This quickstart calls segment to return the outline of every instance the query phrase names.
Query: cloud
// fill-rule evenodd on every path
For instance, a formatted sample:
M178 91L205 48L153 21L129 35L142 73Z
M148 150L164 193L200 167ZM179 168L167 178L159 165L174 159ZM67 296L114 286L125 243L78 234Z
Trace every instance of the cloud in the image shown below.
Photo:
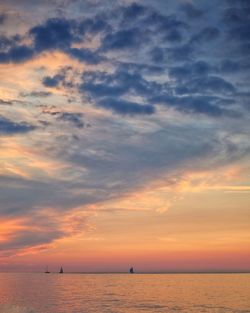
M105 16L95 15L97 16L95 16L91 18L86 18L81 21L78 26L78 31L82 36L87 35L90 33L91 35L101 33L105 33L112 30L110 29L112 29Z
M62 82L64 80L64 76L59 74L57 75L50 77L52 76L47 76L43 78L42 82L45 87L57 87L61 81Z
M241 70L243 69L243 68L240 63L241 62L234 61L229 59L225 59L221 61L219 67L219 71L223 73L236 73Z
M131 115L131 116L135 115L139 115L143 114L148 115L155 113L155 108L151 105L140 104L138 103L112 98L107 98L97 101L97 105L107 109L111 110L116 113L123 115Z
M0 134L5 135L19 134L23 134L34 130L37 128L33 125L29 124L25 122L15 122L5 117L0 115Z
M6 15L8 14L2 13L0 15L0 25L3 25L7 19L8 16Z
M88 18L79 23L75 21L64 18L55 18L49 19L44 23L33 27L28 31L28 35L20 36L17 35L9 38L2 35L0 38L0 63L18 63L27 61L45 51L51 51L58 50L70 55L70 56L91 64L95 64L101 61L102 59L96 52L89 49L80 49L71 46L75 43L78 43L84 40L84 36L87 36L86 32L92 34L105 31L101 28L103 27L108 29L108 24L96 17L93 20ZM31 39L31 45L17 44L28 38L27 36Z
M50 19L45 22L47 23L31 28L29 32L34 38L34 47L37 52L41 52L45 50L56 49L60 49L62 50L69 47L73 42L77 41L73 31L74 23L75 22L60 18L53 18L55 19Z
M152 94L153 88L157 92L161 88L160 84L154 82L150 82L146 80L137 72L128 72L121 69L117 69L117 71L113 73L97 72L85 72L82 77L83 82L80 87L80 91L86 92L91 96L95 97L114 96L120 96L129 92L136 92L137 94L146 95Z
M148 9L140 4L136 3L132 3L132 4L128 6L123 8L123 17L124 21L133 20L146 13L147 10Z
M120 30L116 32L107 34L104 38L102 44L102 50L116 50L125 49L130 48L128 49L138 48L141 44L145 42L146 38L145 34L138 28L131 28L133 29L124 30Z
M210 72L212 71L212 67L207 62L203 61L196 61L192 63L188 63L181 66L178 66L170 68L169 73L172 77L176 79L181 81L184 80L190 80L190 78L200 76L205 76Z
M181 8L185 13L187 17L192 19L199 18L205 13L203 11L198 9L191 3L187 2L188 3L184 3L181 7Z
M21 96L25 97L29 97L44 98L51 96L52 94L51 92L40 90L42 91L33 91L29 93L21 93Z
M185 44L183 45L169 48L165 49L167 55L168 56L166 57L175 62L186 61L190 61L193 57L194 49L192 45L190 44Z
M96 52L89 49L80 48L82 49L76 48L71 48L67 50L67 53L71 56L75 58L88 64L97 64L106 59L97 53Z
M6 100L0 99L0 105L11 105L14 103L12 101L8 100Z
M19 250L27 248L33 246L45 245L50 243L56 239L62 237L63 233L63 232L58 231L54 231L50 229L42 230L40 229L38 232L37 230L31 231L26 230L18 231L17 231L10 236L7 241L0 243L0 250L11 251L11 249L15 253Z
M207 27L203 29L198 33L192 36L191 42L194 43L201 44L201 43L205 44L217 39L220 35L220 31L218 28L214 27Z
M63 112L59 115L58 119L64 121L72 123L75 127L79 128L83 128L84 126L84 122L82 120L83 115L84 114L80 113Z
M60 121L67 122L79 129L83 128L85 125L83 119L83 113L79 112L63 112L47 110L43 110L44 115L45 114L48 114L52 116L56 116L57 120Z
M222 78L217 76L206 76L201 79L197 79L191 80L187 86L188 89L193 93L214 92L218 92L224 94L224 93L228 94L235 93L236 89L232 84L226 81Z
M229 116L233 115L233 111L231 114L231 112L221 108L217 105L213 103L214 99L209 97L203 96L180 96L182 97L166 96L162 95L154 98L151 100L155 103L164 104L171 107L171 106L175 108L179 111L186 113L194 113L205 114L209 116L216 117L220 117L224 115L228 115Z
M34 52L32 48L28 46L22 45L18 46L14 46L10 48L7 52L0 52L0 63L7 63L11 62L16 63L21 63L30 59L34 56Z

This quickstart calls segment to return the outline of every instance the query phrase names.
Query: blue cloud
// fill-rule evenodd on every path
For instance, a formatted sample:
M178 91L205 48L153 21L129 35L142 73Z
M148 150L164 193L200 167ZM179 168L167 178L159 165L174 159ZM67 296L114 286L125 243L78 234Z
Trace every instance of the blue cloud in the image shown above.
M38 97L44 98L48 97L52 95L52 93L47 91L42 91L42 90L40 91L33 91L29 93L20 93L21 96L26 97L33 97L40 98Z
M97 64L104 60L104 58L97 54L98 53L89 49L79 48L69 48L71 49L67 49L67 53L71 56L75 58L88 64Z
M194 48L193 45L189 44L186 44L175 47L169 48L165 50L166 56L168 58L175 62L186 61L191 60L194 52Z
M10 48L7 52L0 52L0 63L7 63L11 62L16 63L21 63L32 58L34 54L34 53L33 49L28 46L23 45L21 46L14 46Z
M72 48L72 44L83 41L86 30L89 33L95 33L104 31L100 28L104 27L104 21L98 20L97 18L84 20L80 24L77 22L72 20L68 20L64 18L54 18L52 19L48 19L44 24L38 25L30 29L28 33L33 42L30 46L24 45L20 45L19 43L23 38L17 35L9 38L2 35L0 37L0 63L6 63L10 62L17 63L26 61L44 51L53 50L60 50L81 61L92 64L95 64L103 60L97 53L88 49L82 49Z
M111 98L105 98L97 101L97 105L102 107L106 109L112 110L114 112L123 115L131 115L129 116L138 115L150 115L154 113L155 113L155 109L152 105L135 103L136 102L126 101L121 99Z
M229 73L241 73L247 69L247 63L243 60L239 60L239 56L246 55L250 49L248 38L247 8L234 4L238 8L233 12L233 8L218 10L211 24L205 17L199 32L194 21L208 13L204 11L202 4L197 7L190 3L186 3L180 6L171 6L174 11L165 14L147 6L135 3L126 6L120 6L113 9L109 12L101 12L90 17L80 19L52 18L39 25L33 27L27 32L33 41L30 46L23 45L21 36L14 38L0 37L0 62L23 62L44 51L59 50L84 63L94 65L105 61L112 69L112 73L99 72L94 70L84 73L80 85L71 78L75 75L69 75L65 72L59 71L53 76L45 76L42 81L43 85L47 87L56 87L77 88L81 95L96 104L123 113L119 105L114 109L114 98L127 108L131 96L139 97L139 101L153 107L155 103L149 101L157 97L163 97L169 95L177 97L176 103L180 103L179 96L186 97L183 101L189 109L183 110L179 105L175 105L176 110L198 112L214 111L219 117L223 102L206 100L199 98L199 103L209 108L202 109L196 105L192 105L191 101L198 103L197 97L209 97L213 96L219 98L226 96L234 103L236 94L240 92L234 83L224 76ZM234 49L235 54L239 53L236 49L242 49L235 60L231 59L229 55L224 55L223 50L218 51L218 60L208 54L208 43L214 42L211 49L214 50L215 44L219 47L228 34L232 34L238 32L231 41L238 42ZM101 46L92 49L74 46L75 43L83 43L97 35ZM162 82L154 77L156 73L162 76ZM115 61L110 59L110 50L115 56ZM166 83L167 74L171 80ZM132 59L134 63L125 62ZM137 54L143 56L139 60ZM120 58L121 54L116 52L121 52L124 57ZM137 110L143 114L144 110ZM224 23L222 28L220 23Z
M80 22L80 23L77 28L79 35L82 36L86 35L89 33L93 35L93 34L104 33L110 31L112 29L110 25L107 21L105 17L97 15L91 18L87 18Z
M221 61L219 65L219 69L218 70L222 73L235 73L241 70L242 68L241 64L238 62L233 60L227 59L225 59Z
M0 115L0 134L7 135L17 134L20 133L20 134L29 132L35 129L36 127L33 125L29 124L25 122L15 122L5 117Z
M198 78L190 81L187 85L187 88L193 93L202 93L206 92L219 93L226 93L233 94L237 91L233 84L227 81L220 77L216 76L206 76L201 79Z
M174 77L175 79L182 80L190 80L190 78L194 77L207 75L208 73L212 71L212 67L207 62L203 61L196 61L198 62L188 63L183 65L170 68L169 72L170 76Z
M3 25L7 19L7 14L3 13L1 14L0 15L0 25Z
M116 32L107 34L103 40L102 45L102 50L114 50L132 48L137 48L144 42L146 38L144 33L138 28L130 28L132 29L124 30L120 30Z
M51 76L53 77L49 76L44 77L42 82L44 86L49 87L56 87L58 86L60 82L64 80L64 77L65 76L57 74L59 75Z
M29 32L32 37L34 37L34 41L35 51L40 52L45 50L56 49L64 49L71 46L72 42L76 41L73 30L74 22L65 19L57 18L47 20L45 24L39 25L31 28Z
M220 36L220 30L216 27L208 26L210 27L206 27L196 34L192 36L191 41L192 44L196 43L199 44L205 44L215 40Z
M198 9L191 3L185 3L181 6L181 10L183 10L188 18L195 19L195 18L199 18L205 13L202 10Z
M150 82L144 79L139 73L135 72L131 73L118 69L114 74L110 74L103 72L87 72L83 74L83 82L80 88L80 92L87 92L90 96L95 97L106 97L120 96L126 93L130 92L142 95L151 95L153 91L156 92L160 90L162 86L154 82Z
M67 122L76 127L80 129L84 127L85 125L84 121L83 120L83 113L79 112L63 112L57 111L43 110L43 114L48 114L52 116L55 116L58 121L60 121Z
M81 129L82 128L84 127L84 123L82 119L83 115L82 113L68 112L60 112L57 119L63 121L68 122L72 124L76 127Z
M146 13L148 9L140 4L136 3L132 3L132 4L128 6L123 8L123 15L124 21L133 20Z
M12 105L13 103L13 101L0 99L0 105Z
M221 100L215 97L203 96L183 96L179 97L177 96L162 95L154 97L150 100L157 104L163 104L167 106L176 108L178 111L186 113L204 114L213 117L220 117L224 116L233 117L239 117L240 115L239 113L232 110L221 108L218 104L218 100Z

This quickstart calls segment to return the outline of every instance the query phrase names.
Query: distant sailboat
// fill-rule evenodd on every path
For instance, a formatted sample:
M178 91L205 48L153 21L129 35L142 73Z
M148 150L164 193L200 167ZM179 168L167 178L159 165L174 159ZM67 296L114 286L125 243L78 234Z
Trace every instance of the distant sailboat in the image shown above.
M60 274L64 273L63 268L61 267L59 272Z
M129 271L132 275L134 272L134 270L132 266Z
M47 274L51 272L48 270L48 266L46 266L45 274L46 273Z

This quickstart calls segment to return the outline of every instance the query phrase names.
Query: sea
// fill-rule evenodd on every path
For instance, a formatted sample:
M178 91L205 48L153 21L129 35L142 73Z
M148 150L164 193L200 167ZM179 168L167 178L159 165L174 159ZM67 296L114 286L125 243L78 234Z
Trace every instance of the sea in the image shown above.
M243 313L250 312L250 274L81 274L7 273L0 273L0 313L133 313L142 312L146 313L157 312L182 312L193 313L212 312Z

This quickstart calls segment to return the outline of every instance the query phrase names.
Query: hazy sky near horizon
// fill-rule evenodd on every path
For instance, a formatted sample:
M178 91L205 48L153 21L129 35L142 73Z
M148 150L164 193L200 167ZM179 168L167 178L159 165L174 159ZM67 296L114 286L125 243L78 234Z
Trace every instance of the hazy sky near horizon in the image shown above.
M69 270L126 270L131 264L142 270L249 270L250 254L250 103L250 3L244 0L181 0L177 1L155 0L134 1L66 0L43 1L23 0L0 1L0 270L40 270L47 263L54 270L62 264Z

